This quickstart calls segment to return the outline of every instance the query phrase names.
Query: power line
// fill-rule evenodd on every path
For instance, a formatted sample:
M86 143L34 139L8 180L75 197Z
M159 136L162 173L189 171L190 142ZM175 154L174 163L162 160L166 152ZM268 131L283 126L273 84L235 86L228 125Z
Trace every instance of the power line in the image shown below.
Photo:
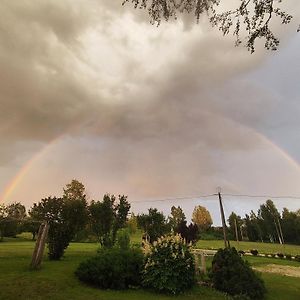
M300 196L287 196L283 195L279 196L269 195L257 195L239 194L222 194L223 196L238 197L256 198L260 198L281 199L296 199L300 200Z
M206 195L198 195L194 196L178 197L163 198L159 199L153 199L137 201L131 201L131 203L137 203L154 202L159 202L175 200L179 200L194 199L203 198L207 198L217 195L215 194L210 194Z
M219 195L215 193L213 194L198 195L192 196L172 197L165 198L153 199L137 201L131 201L131 203L139 203L156 202L160 202L176 200L188 200L195 199L202 200L198 198L208 198L217 196ZM293 199L300 200L300 196L289 196L283 195L279 196L271 195L258 195L240 194L236 194L222 193L223 196L236 197L258 198L280 199Z

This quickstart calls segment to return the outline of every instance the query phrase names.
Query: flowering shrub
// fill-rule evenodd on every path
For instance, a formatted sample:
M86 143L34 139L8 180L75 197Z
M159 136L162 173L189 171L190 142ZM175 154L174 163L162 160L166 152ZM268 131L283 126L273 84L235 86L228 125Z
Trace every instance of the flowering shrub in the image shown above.
M161 292L176 294L180 293L192 287L195 282L195 271L194 258L190 250L191 245L186 243L184 239L178 234L174 235L170 235L159 238L152 244L146 242L144 245L145 261L144 269L142 273L142 280L143 286Z

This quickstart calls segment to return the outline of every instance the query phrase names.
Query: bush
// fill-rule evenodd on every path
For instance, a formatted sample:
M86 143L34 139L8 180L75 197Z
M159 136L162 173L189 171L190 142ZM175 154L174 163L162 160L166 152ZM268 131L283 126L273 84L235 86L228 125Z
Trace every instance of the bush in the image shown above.
M219 249L215 255L212 262L212 267L211 276L214 287L219 290L227 293L231 295L237 295L245 297L249 297L251 299L262 299L266 290L263 282L254 271L250 268L249 264L242 259L239 255L235 248L227 248L225 249Z
M250 252L252 255L257 256L258 254L258 250L254 249L251 249Z
M296 255L295 258L296 261L300 262L300 255Z
M238 251L238 252L241 256L245 255L245 251L241 250Z
M130 248L130 237L129 233L127 229L120 229L117 233L117 245L120 249L127 250Z
M286 257L285 255L286 259L291 260L292 259L292 255L290 254L286 254Z
M190 250L190 245L187 244L181 236L177 234L178 235L171 235L162 237L152 244L148 243L145 243L144 247L146 255L143 273L143 286L161 292L174 294L178 294L192 287L195 282L195 271L194 258Z
M75 273L80 280L86 283L94 285L103 289L125 289L134 286L139 286L141 283L141 273L143 265L143 252L139 249L129 249L125 250L118 248L109 249L105 248L99 251L97 256L91 258L81 263Z
M277 256L280 258L284 258L284 254L282 253L277 253Z

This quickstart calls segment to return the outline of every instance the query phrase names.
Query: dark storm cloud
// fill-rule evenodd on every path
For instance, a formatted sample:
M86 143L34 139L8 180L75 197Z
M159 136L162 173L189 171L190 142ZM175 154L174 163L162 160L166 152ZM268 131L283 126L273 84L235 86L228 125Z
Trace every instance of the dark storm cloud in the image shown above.
M146 14L140 11L133 11L131 6L122 7L118 1L7 1L1 5L0 33L0 137L2 141L0 165L9 165L25 152L41 150L41 144L45 144L63 134L76 140L68 157L76 160L79 170L97 165L108 187L113 187L116 177L124 189L142 195L156 195L175 190L179 193L194 189L196 181L211 187L227 181L219 171L228 163L221 161L229 155L238 157L239 151L247 153L267 146L247 127L264 128L266 116L274 105L272 95L263 88L259 88L243 78L244 74L253 70L263 63L267 53L259 48L255 55L251 55L243 48L234 48L232 38L224 38L216 31L211 29L205 20L196 26L187 15L183 21L164 23L158 28L149 25ZM228 180L227 186L235 189L234 184ZM57 161L60 153L52 158Z

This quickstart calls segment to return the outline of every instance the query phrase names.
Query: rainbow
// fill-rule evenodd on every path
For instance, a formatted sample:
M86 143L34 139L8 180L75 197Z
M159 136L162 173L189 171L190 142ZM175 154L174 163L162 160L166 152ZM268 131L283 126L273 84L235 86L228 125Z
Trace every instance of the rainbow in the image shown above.
M6 187L0 199L0 203L8 202L9 199L17 187L35 163L37 161L41 158L47 153L51 151L54 146L65 137L65 133L60 135L51 141L47 144L37 153L29 160L24 164L18 172L12 179ZM284 159L288 162L290 166L300 173L300 167L298 162L294 159L285 151L276 144L269 139L264 135L260 133L249 127L242 125L247 130L251 133L255 135L264 142L277 152ZM241 124L238 125L241 126Z
M24 164L13 178L5 188L4 191L0 197L0 203L2 202L3 203L7 202L14 191L26 175L30 170L36 161L43 157L46 153L50 152L53 147L66 135L62 134L48 142L46 145Z

